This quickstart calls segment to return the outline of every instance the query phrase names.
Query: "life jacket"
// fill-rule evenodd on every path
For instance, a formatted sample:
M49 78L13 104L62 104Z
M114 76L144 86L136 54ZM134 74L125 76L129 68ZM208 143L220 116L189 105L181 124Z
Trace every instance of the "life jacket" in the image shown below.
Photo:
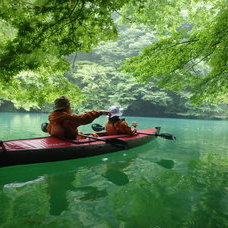
M76 139L78 134L77 126L88 124L90 123L95 119L102 115L104 113L101 111L95 111L87 112L83 114L71 114L64 111L54 111L49 115L48 120L49 118L49 123L47 127L47 130L50 135L57 136L62 138L71 139Z
M125 119L119 119L119 117L111 117L113 118L109 118L109 119L105 126L105 129L107 133L107 135L125 134L131 135L135 135L137 134L135 129L133 129L130 127L128 125L125 121Z

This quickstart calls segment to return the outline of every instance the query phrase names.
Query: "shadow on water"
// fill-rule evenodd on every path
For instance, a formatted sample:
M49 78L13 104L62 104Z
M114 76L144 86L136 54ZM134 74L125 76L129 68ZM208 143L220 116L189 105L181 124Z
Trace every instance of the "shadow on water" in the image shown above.
M50 197L49 201L50 205L50 214L55 215L59 215L63 210L67 209L68 205L67 199L66 196L67 191L73 190L74 188L72 184L72 183L74 179L74 173L70 172L71 173L65 173L58 175L48 176L46 179L48 185L47 190Z
M108 179L106 180L108 180L116 185L121 186L126 184L129 183L129 179L127 175L123 172L122 172L119 170L113 168L109 168L105 173L103 176L104 177Z
M83 196L78 199L84 201L91 201L95 200L99 198L106 197L108 194L105 189L100 189L94 186L86 186L76 187L72 184L75 179L75 175L77 172L77 168L73 172L57 175L51 176L47 178L49 194L50 194L50 213L54 215L58 215L68 207L67 194L68 191L79 192L83 193ZM121 160L114 159L114 161L107 161L103 164L106 170L102 174L101 172L101 177L103 177L110 182L117 186L123 186L129 183L129 176L125 173L124 169L128 167L134 159L138 158L138 153L133 153L127 159ZM168 169L172 169L174 166L174 161L170 160L162 159L158 161L154 161L154 163L164 168ZM116 156L111 155L107 155L105 160L111 157L112 159ZM93 166L100 165L99 164L93 164ZM82 166L79 167L82 168Z
M129 178L123 170L125 168L129 165L130 165L131 160L128 161L130 162L122 163L124 162L118 163L113 163L107 164L107 169L105 173L104 175L103 173L103 177L107 178L109 181L119 186L121 186L129 183ZM156 162L155 161L153 162L157 164L160 166L168 169L172 169L174 166L174 162L175 161L171 160L162 159Z
M72 184L75 178L75 173L71 172L70 173L66 173L58 175L50 176L48 176L46 180L48 185L47 189L50 199L49 198L50 208L50 214L53 215L60 215L63 211L67 209L69 205L69 203L67 199L67 192L70 191L80 191L84 193L84 195L80 198L78 198L82 201L88 201L86 200L92 201L98 198L107 196L107 192L104 190L100 190L96 187L92 186L74 187L73 184Z
M157 164L165 168L170 169L174 168L174 164L175 164L173 160L169 160L161 159L160 161L154 162Z
M124 168L128 167L129 166L131 162L134 158L132 158L128 160L114 162L108 163L106 165L106 170L104 174L101 175L106 178L109 181L116 185L121 186L125 185L129 183L129 179L128 175L124 172Z

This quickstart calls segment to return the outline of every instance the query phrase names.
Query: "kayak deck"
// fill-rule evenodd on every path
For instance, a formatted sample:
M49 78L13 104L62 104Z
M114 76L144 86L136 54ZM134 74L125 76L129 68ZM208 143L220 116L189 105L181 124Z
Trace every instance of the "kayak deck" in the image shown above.
M116 145L112 143L99 140L100 139L104 140L116 138L122 140L128 144L127 148L139 146L148 142L155 138L155 134L159 132L159 129L153 128L150 129L139 130L142 132L149 133L153 135L148 135L138 134L137 136L121 135L105 136L105 133L99 133L99 138L95 139L71 140L66 140L51 136L45 137L25 139L12 140L4 141L2 146L0 146L0 166L4 166L44 162L73 159L78 158L98 155L101 154L114 152L127 149Z

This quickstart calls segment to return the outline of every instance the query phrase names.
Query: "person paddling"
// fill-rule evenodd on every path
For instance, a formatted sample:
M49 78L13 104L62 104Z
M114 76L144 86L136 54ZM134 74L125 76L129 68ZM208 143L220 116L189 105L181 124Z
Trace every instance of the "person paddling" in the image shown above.
M125 121L124 119L120 119L120 115L121 117L123 113L123 109L119 107L115 106L111 106L108 110L109 114L108 116L108 120L106 124L105 125L105 129L107 133L107 135L125 134L132 135L137 135L137 133L135 129L133 129L130 127L128 125Z
M54 101L54 111L48 116L49 122L47 126L47 131L50 135L59 137L62 138L75 140L73 139L82 139L80 138L82 137L78 136L78 132L77 128L81 125L85 125L90 123L94 120L102 115L106 115L110 113L106 111L92 111L81 114L72 114L71 110L70 101L67 97L63 96L61 96Z

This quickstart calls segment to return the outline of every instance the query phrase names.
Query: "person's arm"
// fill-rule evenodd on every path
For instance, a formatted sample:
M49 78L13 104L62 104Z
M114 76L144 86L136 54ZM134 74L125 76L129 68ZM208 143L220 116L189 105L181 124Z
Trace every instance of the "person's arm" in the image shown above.
M93 120L101 116L102 115L106 114L106 112L102 111L89 111L91 112L87 112L82 114L73 114L69 116L69 118L71 121L76 123L76 125L85 125L90 123L94 121Z
M128 125L125 121L121 121L120 124L120 128L121 132L131 135L137 135L137 133L135 129L133 129L130 127Z

